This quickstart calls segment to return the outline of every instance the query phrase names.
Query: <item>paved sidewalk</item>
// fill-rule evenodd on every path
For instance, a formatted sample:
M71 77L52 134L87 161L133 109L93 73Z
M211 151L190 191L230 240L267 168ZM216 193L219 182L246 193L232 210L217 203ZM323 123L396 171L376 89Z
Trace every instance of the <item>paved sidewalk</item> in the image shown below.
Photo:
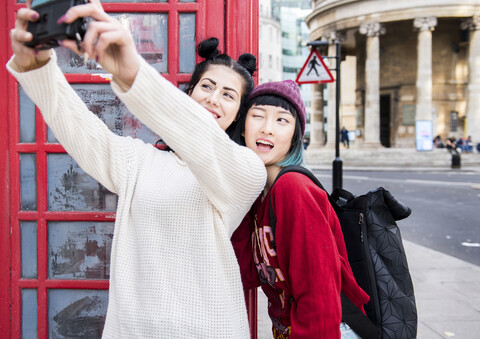
M432 339L452 337L466 339L480 338L480 267L405 240L404 245L411 273L413 279L419 319L418 338Z
M480 338L480 267L416 244L408 241L403 241L414 285L419 322L417 338L428 339L453 338L470 339ZM271 323L268 317L266 299L263 293L260 289L258 295L258 339L272 338L271 331Z

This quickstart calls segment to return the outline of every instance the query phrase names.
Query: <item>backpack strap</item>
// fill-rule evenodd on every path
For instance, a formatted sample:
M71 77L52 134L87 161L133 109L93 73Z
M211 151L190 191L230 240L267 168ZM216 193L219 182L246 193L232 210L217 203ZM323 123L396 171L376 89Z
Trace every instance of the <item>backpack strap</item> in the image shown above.
M342 320L349 326L362 338L367 339L380 339L382 334L381 330L347 297L341 292ZM295 172L303 174L309 178L320 188L326 192L330 203L334 209L336 213L340 208L334 199L328 193L315 175L305 167L296 165L293 165L285 167L280 171L272 185L272 188L281 176L289 172ZM275 232L277 220L273 210L272 204L270 199L269 204L269 208L270 226L272 230L273 237L272 246L276 252L276 241ZM352 193L342 190L342 195L345 200L349 200L354 197Z
M382 339L382 331L347 297L342 293L341 294L342 320L359 336L364 339Z
M330 197L327 191L313 173L305 167L297 165L291 165L283 168L279 173L275 179L271 187L272 188L281 176L289 172L295 172L303 174L309 178L319 187L326 192L330 201ZM276 227L276 222L277 220L273 210L271 199L269 203L269 208L270 226L272 230L273 238L272 245L274 250L276 251L276 239L275 235Z

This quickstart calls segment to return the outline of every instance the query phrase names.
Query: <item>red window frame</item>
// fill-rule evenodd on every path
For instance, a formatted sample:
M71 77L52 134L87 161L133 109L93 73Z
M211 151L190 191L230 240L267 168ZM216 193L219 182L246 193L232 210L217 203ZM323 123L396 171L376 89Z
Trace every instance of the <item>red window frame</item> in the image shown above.
M21 334L21 288L37 288L38 319L37 324L38 338L48 338L48 289L108 289L108 280L48 280L47 221L113 221L116 213L106 212L53 212L47 210L47 153L66 153L60 144L50 144L46 142L47 128L39 111L36 108L36 142L31 144L19 142L19 107L17 82L9 75L4 66L12 52L10 45L9 32L14 25L16 11L25 6L13 0L5 0L0 6L0 22L5 23L4 27L0 27L0 58L2 65L0 69L0 132L0 174L4 182L0 192L0 330L5 338L18 338ZM168 72L162 75L176 85L187 82L191 75L178 73L178 13L197 13L196 22L196 43L210 36L217 36L220 41L220 48L236 59L241 53L248 52L258 55L258 0L199 0L195 3L181 3L177 0L171 0L167 3L104 3L103 7L108 13L130 12L153 13L168 13ZM37 211L20 211L20 170L19 157L20 153L35 153L37 161ZM37 279L21 279L20 221L37 221L37 242L38 274ZM249 291L246 296L252 333L252 338L256 338L256 291ZM67 80L71 83L108 83L103 77L91 74L66 74Z

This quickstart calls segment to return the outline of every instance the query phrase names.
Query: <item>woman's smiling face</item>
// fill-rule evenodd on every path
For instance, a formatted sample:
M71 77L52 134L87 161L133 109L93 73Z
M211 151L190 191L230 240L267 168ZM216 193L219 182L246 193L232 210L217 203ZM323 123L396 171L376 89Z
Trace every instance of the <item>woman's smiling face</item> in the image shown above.
M209 111L223 130L227 129L235 119L240 107L243 88L243 80L240 75L233 70L225 66L219 65L211 65L204 73L190 95L193 99Z
M285 159L290 149L295 129L295 124L296 120L291 112L281 107L266 105L254 105L249 109L246 117L244 134L246 146L254 151L262 160L266 166L274 165Z

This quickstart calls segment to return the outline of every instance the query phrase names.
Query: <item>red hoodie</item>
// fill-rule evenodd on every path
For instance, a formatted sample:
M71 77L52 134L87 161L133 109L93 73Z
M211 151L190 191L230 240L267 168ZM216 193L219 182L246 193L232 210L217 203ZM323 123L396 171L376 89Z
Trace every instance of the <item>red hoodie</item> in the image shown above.
M303 174L291 172L282 176L269 191L263 201L259 197L250 211L232 237L232 241L240 266L244 288L251 288L261 286L268 299L268 312L273 324L274 338L340 338L341 306L340 295L341 291L363 311L363 305L368 302L369 296L356 284L348 259L342 233L338 219L328 200L327 194ZM272 243L274 239L270 224L269 210L270 200L277 220L275 234L276 252Z

